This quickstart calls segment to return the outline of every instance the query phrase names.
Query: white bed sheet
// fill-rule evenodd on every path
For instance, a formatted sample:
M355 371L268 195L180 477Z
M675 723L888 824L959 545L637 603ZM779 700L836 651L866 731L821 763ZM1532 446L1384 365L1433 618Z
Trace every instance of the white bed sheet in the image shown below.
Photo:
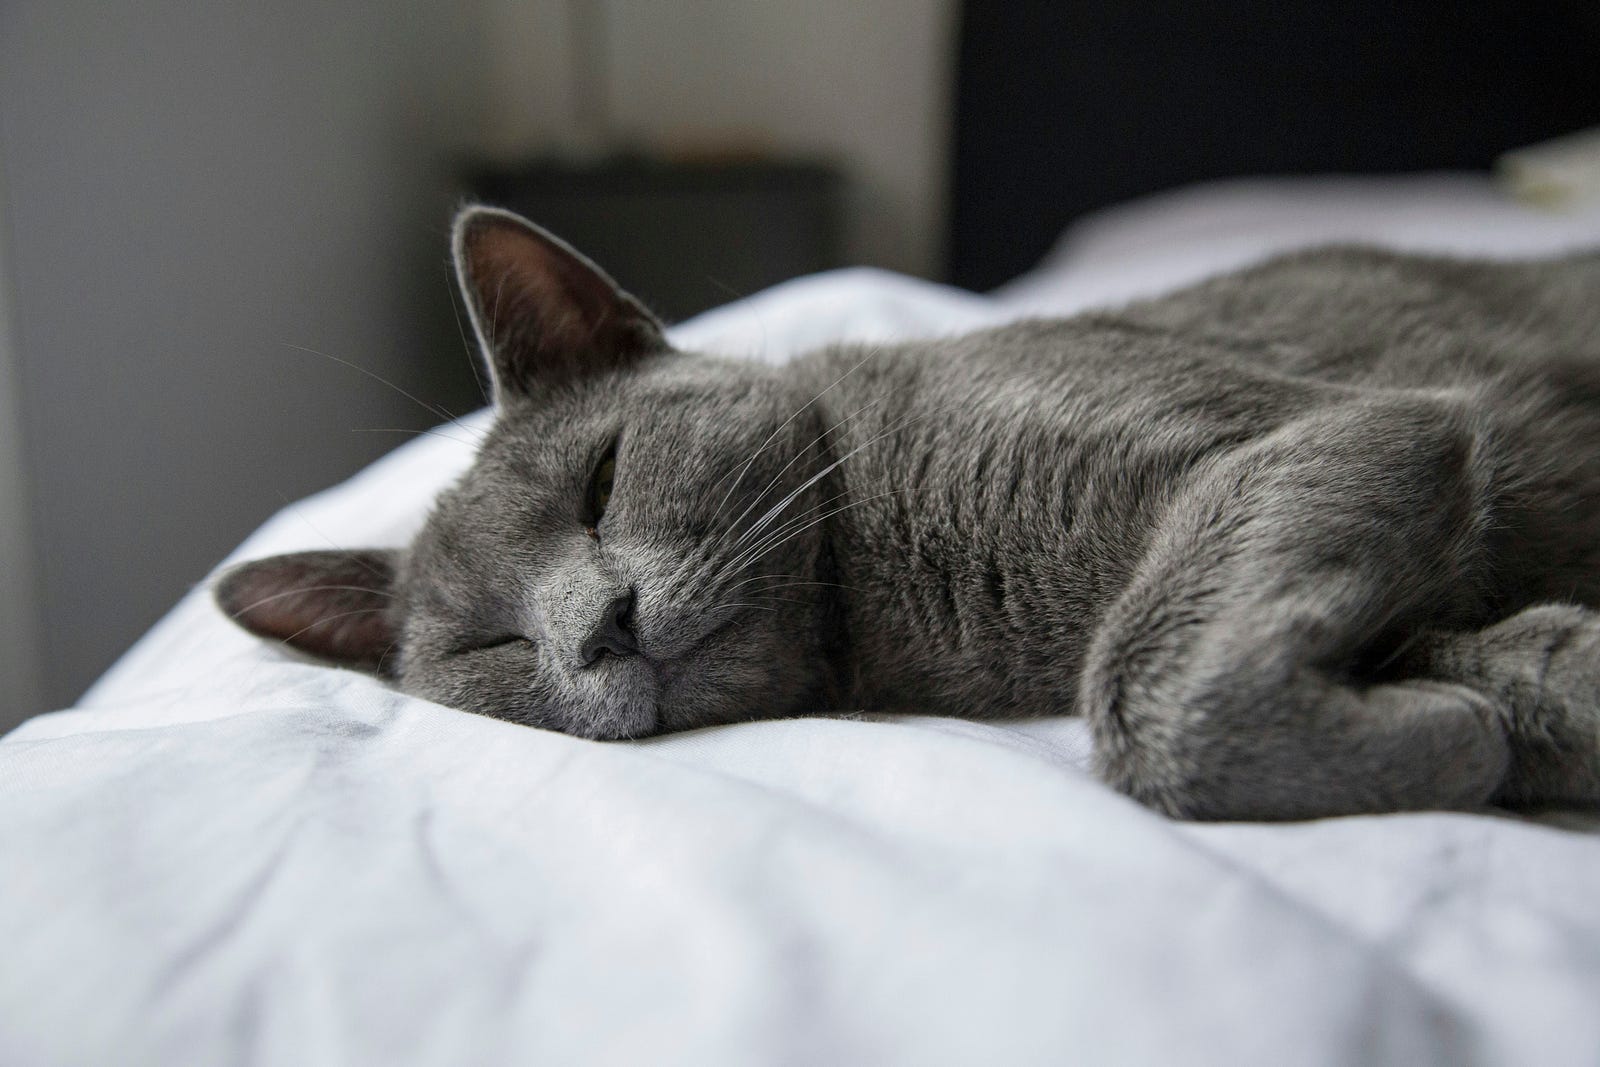
M939 718L838 718L752 723L633 743L594 743L466 715L402 695L368 677L293 660L235 630L197 589L72 710L34 719L0 741L0 1064L934 1063L1591 1064L1600 1059L1600 822L1576 815L1418 814L1276 826L1175 824L1113 794L1086 775L1087 735L1063 716L986 726ZM1519 254L1600 241L1600 215L1546 218L1503 204L1476 178L1248 183L1198 190L1121 209L1070 232L1041 271L988 298L862 270L803 279L702 317L675 332L681 343L775 359L835 337L881 338L954 331L1041 310L1070 309L1141 295L1297 243L1341 237ZM433 494L460 470L481 415L404 447L345 484L284 511L233 557L333 544L402 544Z

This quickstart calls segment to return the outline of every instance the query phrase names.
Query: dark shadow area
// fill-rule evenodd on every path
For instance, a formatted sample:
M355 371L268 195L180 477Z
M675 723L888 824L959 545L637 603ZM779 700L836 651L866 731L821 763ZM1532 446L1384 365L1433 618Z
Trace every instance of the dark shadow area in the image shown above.
M949 281L978 291L995 287L1033 265L1066 224L1095 208L1191 182L1245 175L1485 169L1503 152L1600 122L1600 8L1575 0L1489 0L1464 4L1437 0L1355 0L1334 5L1316 0L1247 0L1199 5L1170 0L1139 4L975 0L964 7L955 114Z

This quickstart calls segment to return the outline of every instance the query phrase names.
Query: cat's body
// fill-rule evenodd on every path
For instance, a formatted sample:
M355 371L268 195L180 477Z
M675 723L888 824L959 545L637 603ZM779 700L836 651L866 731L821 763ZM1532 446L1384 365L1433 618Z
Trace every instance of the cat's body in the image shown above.
M896 347L825 349L778 369L668 353L651 319L578 256L509 216L480 210L458 225L458 268L495 376L499 417L471 473L442 497L426 530L406 554L313 554L249 565L226 578L218 595L245 625L331 659L388 664L407 689L459 707L596 737L621 737L757 717L860 708L985 717L1081 711L1094 727L1100 771L1121 789L1179 815L1278 817L1489 802L1600 801L1600 623L1577 605L1600 605L1600 255L1526 265L1467 264L1349 248L1304 253L1125 310Z
M1121 311L1018 324L957 339L912 344L874 353L821 400L835 454L861 450L836 473L832 490L858 506L833 520L854 670L849 700L858 706L997 716L1058 707L1065 678L1075 677L1103 614L1149 551L1155 531L1196 476L1276 433L1291 436L1298 421L1370 421L1353 452L1319 429L1308 442L1328 463L1377 465L1361 476L1381 480L1392 457L1434 463L1418 425L1431 423L1477 470L1455 485L1446 473L1415 486L1428 497L1394 502L1407 510L1446 504L1466 521L1485 523L1479 572L1452 603L1431 605L1430 623L1477 626L1544 599L1600 605L1600 255L1564 264L1457 264L1361 249L1320 249ZM814 354L797 372L819 391L866 354L851 348ZM1429 546L1407 544L1405 557L1369 560L1400 580Z

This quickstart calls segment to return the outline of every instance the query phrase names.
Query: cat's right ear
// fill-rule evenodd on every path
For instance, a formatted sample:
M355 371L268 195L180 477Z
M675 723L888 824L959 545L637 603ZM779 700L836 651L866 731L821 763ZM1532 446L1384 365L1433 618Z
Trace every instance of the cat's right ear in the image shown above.
M391 673L400 628L393 609L397 552L392 550L363 550L355 551L307 551L242 563L223 574L213 592L219 605L237 624L259 636L277 641L321 659L382 674Z
M552 234L507 211L479 206L463 209L454 223L453 253L457 279L493 379L496 404L517 396L531 396L588 375L619 369L643 357L669 349L660 322L592 262Z

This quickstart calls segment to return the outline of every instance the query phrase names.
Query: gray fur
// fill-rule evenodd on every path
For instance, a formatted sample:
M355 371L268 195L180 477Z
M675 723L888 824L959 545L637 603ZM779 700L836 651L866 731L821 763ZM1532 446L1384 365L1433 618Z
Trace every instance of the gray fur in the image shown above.
M596 738L630 737L747 719L859 708L992 718L1076 710L1090 719L1099 771L1113 786L1176 816L1274 819L1418 808L1600 802L1600 596L1600 254L1527 264L1469 263L1345 247L1304 252L1121 311L1018 324L947 341L819 351L778 369L667 351L654 320L587 261L512 215L472 208L457 221L457 269L494 377L498 417L471 470L441 498L413 546L391 558L393 581L364 580L347 556L321 552L247 564L222 579L218 599L244 626L331 659L384 664L406 690L467 710ZM619 602L642 653L584 657L585 643ZM615 493L592 534L584 513L596 464L615 441ZM355 654L332 609L384 631Z

